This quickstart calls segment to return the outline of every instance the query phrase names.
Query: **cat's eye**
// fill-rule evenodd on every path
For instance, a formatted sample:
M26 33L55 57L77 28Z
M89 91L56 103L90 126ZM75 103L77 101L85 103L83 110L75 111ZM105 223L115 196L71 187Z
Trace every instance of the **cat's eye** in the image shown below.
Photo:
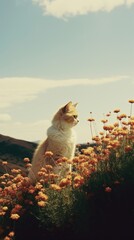
M77 115L73 115L73 116L76 120L78 116Z

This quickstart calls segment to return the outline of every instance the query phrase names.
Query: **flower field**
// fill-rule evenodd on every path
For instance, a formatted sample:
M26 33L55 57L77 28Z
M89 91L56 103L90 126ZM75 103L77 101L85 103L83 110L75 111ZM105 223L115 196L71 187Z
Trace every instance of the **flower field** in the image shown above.
M57 165L62 166L66 162L72 164L73 171L68 173L63 177L59 174L55 174L51 165L47 165L38 172L39 178L35 185L31 184L27 176L19 169L12 169L10 173L7 170L8 161L1 162L5 169L5 173L0 178L0 239L6 240L37 239L75 239L101 239L132 239L134 218L134 126L134 117L132 113L132 108L134 100L129 100L130 108L130 115L128 116L116 109L111 113L106 114L102 121L102 131L94 136L93 131L95 119L91 115L89 119L89 127L93 142L85 149L83 149L71 160L64 157L57 160ZM30 167L30 162L29 158L24 158L26 170ZM44 157L52 158L53 154L50 152L46 152ZM110 118L113 114L116 121L112 124Z

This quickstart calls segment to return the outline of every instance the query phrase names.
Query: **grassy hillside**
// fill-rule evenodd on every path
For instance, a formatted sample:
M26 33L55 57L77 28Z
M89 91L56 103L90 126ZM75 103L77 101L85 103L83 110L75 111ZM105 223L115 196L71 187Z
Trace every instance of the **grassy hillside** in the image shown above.
M0 134L0 161L6 161L9 163L8 167L11 168L15 168L20 167L18 166L24 167L24 165L23 158L26 156L30 158L31 160L34 151L37 145L36 143L26 141L22 140L14 139L16 138L11 138L11 137ZM1 164L0 167L0 174L5 172Z

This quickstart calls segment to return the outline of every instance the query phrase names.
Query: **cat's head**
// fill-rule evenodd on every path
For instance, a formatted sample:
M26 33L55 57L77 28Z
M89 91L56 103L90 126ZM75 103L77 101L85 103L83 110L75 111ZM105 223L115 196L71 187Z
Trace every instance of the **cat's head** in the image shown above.
M70 102L66 104L66 105L59 109L59 110L55 115L52 121L52 123L56 126L58 126L64 129L73 127L74 126L79 122L78 117L78 113L76 109L77 104L73 104L70 100Z

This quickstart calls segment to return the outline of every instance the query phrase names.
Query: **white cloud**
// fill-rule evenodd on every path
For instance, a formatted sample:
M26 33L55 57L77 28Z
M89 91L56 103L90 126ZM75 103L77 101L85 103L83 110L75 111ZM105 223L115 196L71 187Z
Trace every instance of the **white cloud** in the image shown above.
M0 116L0 122L7 122L11 121L11 116L9 114L5 113L1 113Z
M42 8L45 15L51 15L59 18L63 18L71 16L82 15L88 14L90 12L106 11L108 12L119 6L125 5L127 6L131 6L134 2L134 0L33 0L33 2L37 4Z
M91 79L76 79L56 80L49 80L37 78L22 78L18 77L6 78L0 78L0 108L6 108L11 106L15 104L31 101L36 98L39 94L40 93L45 91L49 89L63 87L67 87L76 86L81 85L79 86L88 85L98 85L110 83L123 80L129 78L126 76L116 76L112 77L105 78Z

